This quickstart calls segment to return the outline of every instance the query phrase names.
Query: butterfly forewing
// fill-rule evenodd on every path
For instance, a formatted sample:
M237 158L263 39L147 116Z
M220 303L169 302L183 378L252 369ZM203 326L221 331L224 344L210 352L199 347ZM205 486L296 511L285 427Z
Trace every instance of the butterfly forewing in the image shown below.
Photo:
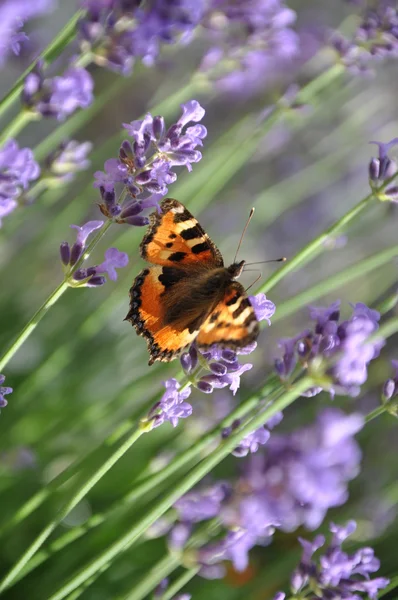
M204 265L218 267L223 266L223 259L218 249L191 213L177 200L166 198L160 205L160 213L156 211L151 215L149 229L142 242L140 248L142 258L154 264L169 266L175 266L180 263L186 265Z

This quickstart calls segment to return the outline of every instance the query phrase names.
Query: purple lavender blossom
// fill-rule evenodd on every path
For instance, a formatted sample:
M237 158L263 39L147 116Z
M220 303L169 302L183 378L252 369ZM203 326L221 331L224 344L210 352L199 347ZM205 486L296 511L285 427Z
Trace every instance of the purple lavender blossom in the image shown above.
M297 430L290 434L271 434L264 452L262 448L241 463L241 476L234 481L217 483L191 492L179 500L175 506L179 516L179 523L184 525L183 536L178 532L179 539L185 542L195 523L217 516L224 529L224 534L218 542L211 542L198 550L196 558L204 577L222 577L224 572L219 562L230 559L238 571L244 569L248 563L248 553L256 544L268 544L276 528L286 531L292 531L303 525L309 529L315 529L321 524L329 508L341 505L347 501L347 483L358 474L361 455L359 447L353 438L363 425L363 417L358 414L346 415L337 408L321 411L315 424ZM267 428L277 423L269 422Z
M381 200L398 201L398 188L394 184L381 192L378 191L383 184L397 173L398 168L396 162L392 159L389 158L388 153L391 148L398 144L398 138L394 138L389 143L373 142L369 142L377 145L379 149L379 153L378 158L372 158L369 164L368 173L369 171L369 182L371 187L376 193L378 199Z
M52 181L52 185L56 182L62 183L71 181L75 178L75 173L85 170L90 166L90 161L86 158L92 148L92 143L88 141L84 142L79 142L75 140L68 140L61 143L58 148L47 157L45 162L47 170Z
M373 549L368 547L361 548L352 554L348 554L342 550L342 542L356 530L356 521L349 521L344 528L331 523L330 530L333 534L330 544L316 559L313 555L325 544L325 538L318 535L312 543L299 537L303 549L301 561L291 576L291 588L293 594L307 597L314 595L318 598L343 598L360 600L362 593L372 600L376 600L379 590L383 589L389 584L389 580L383 577L371 578L372 574L380 569L380 562L374 555ZM286 596L280 591L273 599L281 600Z
M148 415L147 419L143 420L143 426L147 427L149 422L150 429L162 425L165 421L169 421L173 427L176 427L180 418L186 418L192 414L192 406L184 401L191 395L191 389L189 386L184 389L180 390L180 385L176 379L172 378L163 382L166 390L160 401L153 406Z
M203 18L205 6L204 0L181 0L174 2L167 0L155 0L145 3L135 0L128 2L117 0L113 2L85 2L86 14L80 22L79 28L82 50L90 49L97 64L108 68L124 75L130 74L136 59L141 59L143 63L149 66L153 64L158 56L162 45L179 42L187 43L193 30Z
M195 523L218 516L221 510L222 504L229 496L231 491L230 486L227 482L220 481L212 485L199 491L193 491L189 492L180 498L174 505L179 518L183 522Z
M29 109L45 117L53 117L60 121L64 120L78 108L86 108L93 102L93 81L91 76L86 69L79 67L71 67L66 70L62 76L58 76L51 78L44 78L41 64L38 64L34 70L25 77L24 87L22 93L22 101Z
M9 394L13 392L13 388L9 387L2 386L2 385L5 381L5 376L1 374L0 375L0 408L6 407L8 403L6 399L5 400L5 395Z
M212 393L213 389L220 389L228 386L231 391L235 395L240 386L240 378L243 373L251 369L253 365L249 363L241 365L236 357L240 354L247 354L246 349L239 349L236 351L229 349L223 349L215 346L202 354L209 364L209 368L212 374L202 376L196 384L197 389L205 393ZM256 348L256 342L250 346L250 352Z
M266 320L270 326L271 324L270 318L274 315L276 308L274 303L266 298L266 295L263 293L259 293L254 296L249 296L249 300L255 312L258 321Z
M385 58L397 59L398 55L398 7L389 0L380 0L379 2L364 5L360 25L350 40L340 35L333 34L331 44L337 52L342 63L346 65L351 71L359 73L369 71L372 63Z
M182 115L179 120L166 130L164 120L161 116L153 117L149 113L141 120L137 120L124 125L133 141L125 140L120 147L118 159L112 158L105 161L105 171L96 171L94 187L99 187L103 201L100 207L103 214L119 223L126 223L137 226L148 225L148 217L141 214L146 208L154 207L158 209L160 200L168 193L168 186L176 181L177 175L172 168L185 164L188 170L192 170L192 163L198 162L203 155L195 148L202 145L202 141L207 134L206 128L197 122L203 118L205 111L195 99L181 105ZM131 199L122 205L116 199L115 186L123 186L128 189ZM192 122L197 125L188 126Z
M38 178L40 173L40 169L38 163L34 160L33 153L29 148L19 148L18 144L15 140L9 139L0 150L0 227L1 225L1 219L11 213L17 206L17 200L21 193L28 188L30 182Z
M296 13L285 6L283 0L238 0L232 3L224 0L215 0L206 18L206 23L212 34L212 38L215 43L202 61L201 70L206 72L210 78L215 79L222 90L241 94L253 93L264 87L264 82L276 77L290 65L299 52L299 37L291 27L296 19ZM233 63L234 69L229 68Z
M270 437L270 431L283 420L283 412L278 412L272 417L261 427L247 435L232 452L233 455L239 457L244 457L251 453L257 452L259 448L267 443ZM225 439L234 431L239 427L241 423L240 420L235 420L230 427L224 428L222 432L222 437Z
M280 528L286 531L292 531L302 524L313 530L321 524L329 508L343 504L347 498L347 482L358 474L361 455L360 450L352 436L363 427L363 418L358 414L347 416L339 409L328 409L320 413L315 424L285 435L272 434L267 444L267 452L253 454L245 466L241 484L251 498L256 498L265 506L272 523L277 523Z
M310 308L310 316L316 323L313 331L305 331L290 339L281 340L280 344L284 349L283 356L275 361L275 368L281 379L288 379L298 361L312 373L314 378L319 380L319 384L303 395L313 396L325 389L329 390L332 397L336 394L356 396L360 391L360 386L367 380L367 366L369 362L378 356L381 348L384 344L383 340L368 341L369 336L377 331L380 314L361 303L354 304L352 316L347 320L339 323L340 313L339 309L340 303L335 301L329 308ZM317 375L320 365L319 360L327 362L326 372L319 377Z
M117 276L116 268L120 268L125 267L128 263L128 257L126 253L120 252L115 248L108 249L105 253L105 260L99 265L86 268L72 269L84 254L88 237L95 231L103 227L104 221L98 220L88 222L82 226L72 225L70 226L77 230L76 242L70 247L67 241L60 244L60 254L63 265L68 278L68 283L73 287L79 287L83 286L92 287L97 287L102 285L106 282L106 278L100 274L107 273L109 279L116 280Z
M3 65L10 51L17 55L20 53L21 45L28 40L28 36L24 32L20 30L26 22L40 15L45 14L51 9L54 3L53 0L35 0L35 2L29 2L25 0L3 0L0 6L0 67Z

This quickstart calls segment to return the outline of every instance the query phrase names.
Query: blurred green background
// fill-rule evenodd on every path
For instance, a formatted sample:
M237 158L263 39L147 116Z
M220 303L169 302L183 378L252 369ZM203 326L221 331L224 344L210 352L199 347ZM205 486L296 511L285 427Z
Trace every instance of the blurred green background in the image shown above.
M94 142L90 169L78 175L73 183L45 193L37 201L6 218L0 233L0 347L4 349L63 277L57 250L61 241L75 239L69 225L99 218L97 190L92 187L93 173L117 153L123 134L120 126L159 106L169 124L179 117L179 103L195 97L207 109L203 122L208 129L201 162L190 173L181 169L178 180L168 191L193 211L227 260L232 259L250 207L257 209L239 255L250 262L293 255L368 193L367 167L370 157L378 154L368 141L387 141L398 135L398 117L396 64L379 64L374 78L343 75L316 95L312 109L288 115L263 135L254 136L253 119L285 90L288 80L267 84L255 97L241 98L221 94L190 78L203 51L200 40L183 50L168 48L160 65L149 69L138 65L129 79L92 67L95 83L96 105L75 115L61 127L66 136ZM0 417L0 527L5 527L14 511L68 465L92 452L125 419L140 415L160 389L160 381L179 372L179 362L148 367L145 343L123 319L128 311L128 287L143 265L137 250L144 230L115 225L92 257L92 264L100 263L105 249L113 245L129 254L129 266L119 272L119 279L98 289L69 290L52 309L6 369L7 383L15 389ZM193 391L194 415L174 430L167 424L141 439L55 531L49 559L4 595L4 599L46 599L61 579L116 538L153 498L143 500L57 552L56 540L95 513L106 511L131 489L139 474L157 469L172 455L191 444L215 418L216 393L209 397ZM293 335L309 323L304 301L291 301L301 293L397 243L397 206L376 202L341 236L328 242L320 256L279 283L268 295L277 308L273 325L263 330L253 360L256 368L244 377L236 402L263 381L278 354L277 339ZM395 419L385 414L368 425L357 437L363 452L361 473L350 485L349 503L329 513L327 520L354 518L359 522L356 540L374 546L384 574L396 572L398 442ZM231 571L224 581L208 581L196 577L185 588L196 598L270 598L275 590L284 588L300 551L296 539L299 532L289 535L277 532L270 547L253 549L251 569L242 577ZM118 598L164 554L166 541L162 538L141 542L129 550L81 596L86 600ZM325 304L341 298L344 316L349 313L349 302L364 302L375 307L398 287L396 259L323 295L321 289L311 303ZM366 412L377 406L381 385L390 374L389 358L398 358L397 340L393 338L382 352L382 360L370 367L370 375L359 400L337 396L333 403L348 412L359 410ZM13 531L5 531L1 546L1 568L7 570L45 524L52 504L42 506ZM291 2L299 17L299 26L311 31L318 22L335 28L349 13L343 3ZM283 432L312 421L319 408L331 404L327 393L312 399L301 398L288 411L280 427ZM75 10L73 3L61 3L56 11L34 25L39 48L49 42ZM49 148L57 122L44 121L31 124L19 137L20 144L36 148L42 159ZM290 78L304 84L330 64L330 54L322 51ZM24 65L13 59L2 71L1 96L5 93ZM238 459L231 457L215 471L234 475ZM67 56L61 57L53 67L60 71L66 63ZM248 286L257 274L249 272L242 281ZM263 278L278 267L263 265Z

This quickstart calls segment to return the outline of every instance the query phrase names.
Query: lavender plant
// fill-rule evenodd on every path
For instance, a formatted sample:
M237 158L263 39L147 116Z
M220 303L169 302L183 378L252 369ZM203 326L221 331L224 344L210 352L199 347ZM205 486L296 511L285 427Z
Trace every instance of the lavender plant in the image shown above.
M28 66L0 102L3 127L0 137L0 267L2 271L0 351L0 474L2 558L0 596L42 598L196 598L208 592L229 598L233 586L244 585L243 592L281 600L290 577L291 598L378 598L398 584L393 552L396 532L395 457L397 289L396 263L397 131L390 80L396 57L396 6L392 1L346 3L356 18L350 34L347 24L329 34L333 10L343 19L343 8L311 6L302 5L298 14L281 0L177 0L88 0L80 3L71 19L45 49L29 21L49 11L52 2L28 3L21 1L1 5L3 35L0 62L10 80L25 61ZM249 298L262 329L258 342L240 350L214 346L202 353L193 343L173 363L146 368L145 346L123 326L131 280L139 270L138 247L150 215L169 192L188 206L227 254L233 254L245 215L254 204L257 217L239 251L253 264L286 253L288 261L260 280ZM331 525L332 539L328 547L320 532L311 543L299 538L304 553L296 569L295 535L324 529L330 516L340 524L354 515L358 525ZM378 505L378 517L368 517L369 487ZM359 549L343 550L341 545L350 534ZM377 140L377 155L369 159L371 139ZM33 460L11 461L21 450ZM372 71L377 79L360 79L359 75Z

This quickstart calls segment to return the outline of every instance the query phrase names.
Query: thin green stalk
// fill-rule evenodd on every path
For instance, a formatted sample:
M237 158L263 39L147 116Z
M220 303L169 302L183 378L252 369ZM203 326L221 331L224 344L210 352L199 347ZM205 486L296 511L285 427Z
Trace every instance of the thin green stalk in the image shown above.
M29 321L5 353L0 359L0 373L31 334L50 308L51 308L69 287L67 280L65 279L50 295ZM82 256L73 267L73 271L77 270L89 256L97 244L109 228L112 223L109 219L97 233L87 247Z
M369 204L374 197L373 191L371 192L337 221L320 235L310 242L291 259L286 262L283 267L273 273L260 287L258 291L264 293L268 292L287 275L316 257L319 254L328 238L341 231L347 225L353 221Z
M346 68L344 65L336 63L308 83L298 92L297 101L301 103L307 103L312 101L317 94L332 83L346 72Z
M368 423L382 414L386 411L387 405L380 405L368 414L365 418L365 423Z
M165 592L160 598L160 600L172 600L173 597L199 572L201 566L196 566L189 569L186 569L183 574L179 577L169 586Z
M165 557L158 562L134 587L133 590L122 600L142 600L166 577L175 569L180 566L182 557L179 552L167 552ZM220 524L218 519L214 518L201 526L190 538L184 550L194 549L202 546L220 530Z
M271 321L274 323L289 316L304 306L322 297L347 283L349 283L392 260L396 256L398 256L398 244L357 263L302 292L282 303L278 305L275 315Z
M95 527L110 519L121 510L155 491L159 491L159 486L193 461L199 462L206 450L206 456L214 441L220 436L222 429L228 426L235 420L244 417L258 405L258 397L250 397L238 406L215 427L180 454L161 470L135 483L133 490L127 493L125 497L119 500L116 507L112 507L104 513L97 513L93 515L81 526L69 531L57 539L52 545L54 551L44 550L41 555L37 554L18 575L14 580L14 583L49 558L55 553L74 541ZM50 494L53 488L42 490L35 496L36 500L32 508L37 508ZM263 394L268 395L275 386L275 380L263 387ZM25 511L24 517L30 514ZM71 475L76 472L72 470Z
M26 77L35 67L39 59L43 59L45 66L55 60L68 44L74 39L76 32L76 25L78 21L84 13L84 10L78 10L55 38L40 55L25 71L18 79L11 89L3 98L0 102L0 117L4 114L19 96L22 90L23 84Z
M38 120L36 114L30 110L22 109L4 128L0 136L0 145L4 144L8 140L11 138L15 138L31 121Z
M40 533L12 568L0 584L0 593L10 586L20 572L48 538L58 525L77 505L99 481L112 467L132 446L144 433L141 429L135 429L127 439L85 482L72 496L68 502L60 509L56 515Z
M35 329L47 312L57 301L69 287L67 283L64 280L50 295L25 326L8 349L0 359L0 373L8 363L27 339Z
M290 390L285 393L259 415L251 419L249 423L234 433L221 443L219 447L203 460L173 487L171 491L163 495L155 507L151 508L130 530L99 555L60 588L49 600L61 600L81 585L100 568L109 563L127 547L133 543L183 495L187 492L225 458L229 455L244 437L262 425L276 413L286 408L304 391L312 385L311 377L305 377Z
M158 584L180 565L180 557L178 553L167 553L164 558L157 562L134 587L133 591L124 597L124 600L141 600L151 593L151 591L155 589Z

